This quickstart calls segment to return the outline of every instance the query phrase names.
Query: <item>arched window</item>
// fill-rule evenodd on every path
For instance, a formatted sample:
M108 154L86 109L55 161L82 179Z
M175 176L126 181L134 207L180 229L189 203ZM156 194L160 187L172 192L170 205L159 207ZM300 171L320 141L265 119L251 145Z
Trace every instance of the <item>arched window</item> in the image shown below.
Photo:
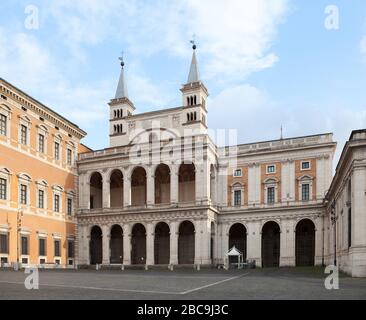
M189 113L187 113L187 122L191 121L190 120Z
M116 110L114 110L114 118L116 118L116 114L117 116Z
M194 105L198 104L197 103L197 98L195 94L194 99Z
M187 98L187 106L191 105L190 104L190 100L188 96Z
M197 114L198 113L194 112L194 119L196 122L197 118Z

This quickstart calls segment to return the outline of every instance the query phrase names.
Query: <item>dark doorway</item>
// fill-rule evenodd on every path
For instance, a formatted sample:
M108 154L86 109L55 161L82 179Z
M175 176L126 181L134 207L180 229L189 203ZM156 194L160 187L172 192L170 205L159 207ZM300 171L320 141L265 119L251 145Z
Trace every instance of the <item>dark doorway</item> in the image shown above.
M247 231L244 225L240 223L235 223L237 224L232 225L229 231L229 250L234 246L243 253L243 261L245 261L247 256ZM229 263L236 263L238 259L237 257L229 257Z
M276 222L270 221L265 224L262 229L262 267L279 267L280 259L280 227Z
M169 227L166 223L162 222L161 222L156 225L155 229L154 248L154 263L157 264L169 264L170 256L170 231Z
M315 226L313 222L308 219L304 219L299 222L296 227L296 266L314 266L315 254Z
M146 231L145 227L141 224L135 224L132 230L132 236L131 243L132 247L131 256L131 260L132 264L146 264Z
M194 264L195 252L195 229L193 223L189 221L185 221L180 224L179 230L178 243L178 264Z
M122 227L118 225L114 225L111 230L110 243L110 252L111 254L110 259L110 263L113 264L119 264L123 263L123 231Z
M101 264L102 262L102 258L103 254L102 249L102 231L100 227L96 226L94 226L91 231L90 238L90 264L92 265Z

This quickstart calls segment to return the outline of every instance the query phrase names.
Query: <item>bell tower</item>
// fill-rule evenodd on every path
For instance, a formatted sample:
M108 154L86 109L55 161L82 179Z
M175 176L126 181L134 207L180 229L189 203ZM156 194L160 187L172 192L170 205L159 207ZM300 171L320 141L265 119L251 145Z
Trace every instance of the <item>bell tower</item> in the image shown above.
M125 135L127 130L126 125L126 119L134 113L135 109L134 104L130 100L128 96L127 86L124 73L125 63L122 55L119 59L121 62L121 70L118 84L115 96L116 97L109 102L110 112L110 146L116 145L119 136Z
M207 98L209 94L207 89L201 80L199 72L197 59L196 54L197 46L194 40L191 41L192 45L193 53L187 83L183 85L181 89L183 102L183 107L187 109L187 113L186 118L187 124L199 123L207 128L207 113L206 104Z

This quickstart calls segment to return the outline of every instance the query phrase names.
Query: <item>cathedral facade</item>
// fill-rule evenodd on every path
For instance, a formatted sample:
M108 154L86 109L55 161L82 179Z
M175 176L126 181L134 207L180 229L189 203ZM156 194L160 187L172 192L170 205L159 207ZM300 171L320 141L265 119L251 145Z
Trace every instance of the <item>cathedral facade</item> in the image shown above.
M89 265L117 265L172 266L176 265L219 266L234 260L226 254L235 246L244 261L251 261L259 267L306 266L332 264L334 249L332 206L335 195L327 196L330 185L335 191L337 182L333 182L332 162L336 146L331 133L238 145L217 143L220 139L219 132L214 141L209 134L207 123L209 107L207 103L208 91L199 76L195 46L187 83L181 87L182 106L145 113L135 114L135 106L128 96L123 64L115 98L109 102L110 122L110 144L108 148L80 154L78 162L77 261L78 266ZM366 275L366 235L360 235L359 246L360 275ZM360 189L366 192L366 171L364 166ZM346 271L352 273L352 262L343 257L349 253L342 250L343 263L351 265ZM366 231L366 217L359 219Z

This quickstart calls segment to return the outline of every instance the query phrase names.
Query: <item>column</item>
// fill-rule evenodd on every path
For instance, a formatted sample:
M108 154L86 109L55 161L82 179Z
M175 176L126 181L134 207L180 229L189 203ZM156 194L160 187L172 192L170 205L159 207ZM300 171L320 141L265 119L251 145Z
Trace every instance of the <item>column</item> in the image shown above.
M172 165L171 168L171 173L170 177L171 179L170 184L170 188L171 204L177 204L179 200L178 194L179 186L179 181L178 176L179 174L178 169L179 171L179 166L177 165Z
M288 181L289 187L288 186L289 194L289 200L291 201L295 201L295 188L296 184L295 171L295 162L292 160L290 160L289 163L289 177Z
M131 177L126 175L126 177L124 177L123 182L124 186L123 187L123 192L124 194L123 199L124 203L124 207L128 207L131 206Z
M131 263L131 227L129 224L125 224L124 226L123 233L123 264L126 265L130 265Z
M107 265L111 264L110 263L110 229L108 225L103 225L102 228L102 237L103 255L102 264Z
M282 166L281 171L281 201L283 204L283 205L288 201L289 189L289 161L286 160L281 162Z
M171 265L175 265L178 264L178 230L179 222L178 222L175 221L170 223L170 263Z
M90 181L88 181L88 175L86 174L84 174L80 176L79 185L79 191L78 189L79 195L79 208L82 209L90 209Z
M249 222L247 225L248 228L247 233L247 260L255 260L256 262L256 266L261 268L261 231L260 229L261 225L259 221L255 221L257 222Z
M201 224L199 220L198 221L194 221L195 233L195 254L194 263L197 264L202 264L201 249L201 240L202 242L201 235Z
M211 264L210 253L210 240L211 242L210 226L211 222L207 219L200 221L201 227L201 242L200 240L201 246L201 263L204 264Z
M295 266L295 230L294 221L292 220L282 220L281 223L280 246L280 265L281 267L286 266Z
M78 253L76 257L78 259L77 264L78 265L88 265L90 261L89 260L89 241L88 228L86 225L82 225L78 224L78 242L76 247L76 242L75 245L75 249L77 249L77 253Z
M227 223L225 223L221 225L221 237L220 241L221 247L220 257L222 260L222 262L223 264L226 257L226 255L229 250L229 224Z
M148 223L147 226L146 245L146 264L149 265L154 265L154 227L153 223Z
M316 159L316 199L319 200L323 199L324 198L325 182L325 158L323 157L321 157Z
M108 179L104 176L103 179L103 208L110 208L110 180Z
M323 248L324 242L323 229L324 227L323 222L323 218L321 217L317 217L319 218L316 218L314 222L315 222L315 265L317 266L321 266L323 261Z
M149 206L153 206L155 202L155 176L151 173L150 169L148 173L147 171L147 205Z
M227 200L227 190L228 186L227 173L227 166L219 166L218 173L218 185L217 189L218 189L217 197L217 201L219 205L223 206L227 206L228 201Z

